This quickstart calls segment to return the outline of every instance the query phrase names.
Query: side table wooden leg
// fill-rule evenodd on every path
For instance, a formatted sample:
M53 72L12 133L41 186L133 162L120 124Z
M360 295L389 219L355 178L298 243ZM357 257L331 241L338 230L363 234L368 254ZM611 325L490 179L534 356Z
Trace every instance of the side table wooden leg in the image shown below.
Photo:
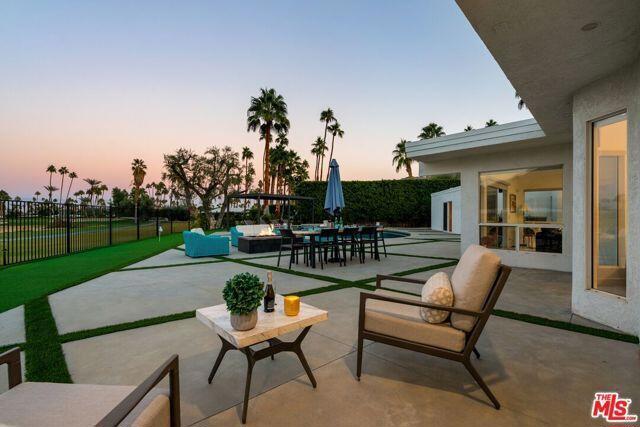
M229 343L220 336L222 346L216 360L214 365L208 378L208 382L210 385L225 355L227 351L235 348Z
M250 391L252 372L253 366L255 362L251 353L251 349L243 349L242 351L244 352L247 358L247 372L245 388L243 407L242 414L242 423L245 424L246 422L248 407Z

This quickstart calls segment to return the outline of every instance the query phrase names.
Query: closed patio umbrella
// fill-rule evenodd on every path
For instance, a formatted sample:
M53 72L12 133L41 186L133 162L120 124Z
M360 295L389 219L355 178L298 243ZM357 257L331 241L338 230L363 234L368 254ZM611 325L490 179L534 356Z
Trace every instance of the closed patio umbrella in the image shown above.
M334 158L329 165L330 170L324 206L325 211L334 217L340 214L340 212L345 206L343 193L340 176L339 167L337 162Z

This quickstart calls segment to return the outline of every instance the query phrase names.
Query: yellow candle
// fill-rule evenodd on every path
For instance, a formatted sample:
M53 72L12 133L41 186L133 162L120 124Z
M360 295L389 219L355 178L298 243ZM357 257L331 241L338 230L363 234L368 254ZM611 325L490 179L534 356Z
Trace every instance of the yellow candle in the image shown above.
M298 315L300 308L300 298L297 296L284 296L284 311L287 316L294 316Z

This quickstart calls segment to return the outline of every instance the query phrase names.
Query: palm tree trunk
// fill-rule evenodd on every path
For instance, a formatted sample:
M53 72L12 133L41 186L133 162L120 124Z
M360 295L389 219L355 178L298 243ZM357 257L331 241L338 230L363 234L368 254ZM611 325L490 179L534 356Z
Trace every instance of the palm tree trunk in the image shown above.
M409 178L413 178L411 165L410 163L406 163L405 166Z
M330 155L328 166L327 175L326 180L328 180L330 171L330 166L332 158L334 146L335 134L332 134L332 142L331 146Z
M68 188L66 199L68 200L69 198L70 191L72 187L73 181L74 180L72 177Z
M52 185L52 172L50 172L50 179L49 183L48 198L50 203L51 203L52 197L51 187Z
M61 184L60 191L60 203L63 203L63 198L62 200L64 185L64 174L62 174Z
M266 126L265 139L265 144L264 167L264 181L263 186L268 192L270 181L270 172L269 168L270 164L270 142L271 136L270 132L271 126L268 122ZM264 204L265 208L268 205L268 201L265 199Z

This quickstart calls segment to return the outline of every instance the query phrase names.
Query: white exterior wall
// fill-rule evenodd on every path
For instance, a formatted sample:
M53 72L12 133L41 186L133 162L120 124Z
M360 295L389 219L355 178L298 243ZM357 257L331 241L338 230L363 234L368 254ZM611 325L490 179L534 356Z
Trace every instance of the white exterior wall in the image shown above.
M461 186L456 187L434 193L431 194L431 229L436 230L443 231L443 204L447 202L452 202L452 233L460 234L461 218Z
M623 69L613 75L598 81L575 93L573 100L573 109L574 205L573 217L574 229L574 241L572 301L572 308L575 313L587 318L636 335L640 334L640 60L633 65ZM590 215L591 209L590 190L590 121L626 109L628 122L627 209L627 283L626 298L591 289L591 253L590 242L591 232Z
M477 154L448 160L434 161L427 164L420 163L419 168L420 176L424 176L451 173L460 173L461 187L461 224L460 228L461 238L461 250L464 251L468 246L479 242L479 213L480 209L479 186L479 173L521 168L563 165L563 254L502 250L494 250L502 259L503 263L511 266L566 271L571 271L572 265L572 183L573 169L571 144L567 143L536 148L518 149L490 154Z

